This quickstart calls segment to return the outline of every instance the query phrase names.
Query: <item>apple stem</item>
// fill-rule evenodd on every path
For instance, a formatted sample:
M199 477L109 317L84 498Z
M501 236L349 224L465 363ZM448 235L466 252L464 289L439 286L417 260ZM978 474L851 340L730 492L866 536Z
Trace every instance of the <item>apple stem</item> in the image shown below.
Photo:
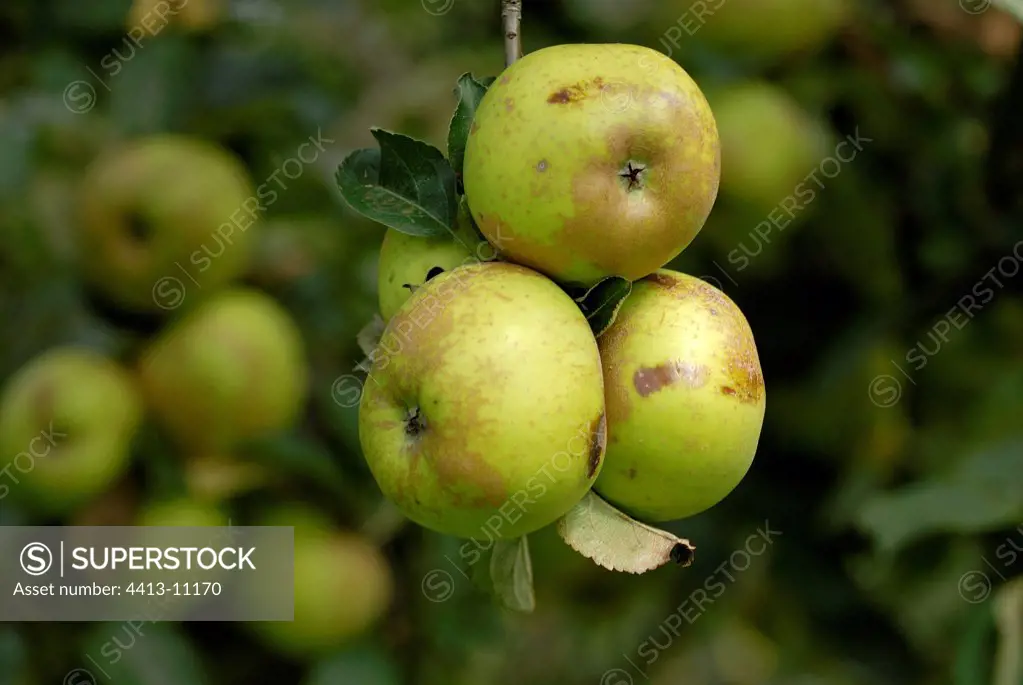
M502 0L502 14L504 37L506 66L509 66L522 56L520 29L522 5L522 0Z

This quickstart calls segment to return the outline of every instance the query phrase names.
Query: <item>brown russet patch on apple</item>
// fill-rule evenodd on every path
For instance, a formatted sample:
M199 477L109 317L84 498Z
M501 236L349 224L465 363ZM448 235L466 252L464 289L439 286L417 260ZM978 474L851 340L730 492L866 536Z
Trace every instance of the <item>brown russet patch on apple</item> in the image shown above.
M678 281L675 277L663 272L655 272L639 280L655 285L666 288L671 288L677 285Z
M598 469L606 447L606 414L603 411L591 427L591 433L592 437L589 454L587 477L592 478Z
M460 397L455 413L460 418L457 426L431 423L430 406L421 406L420 413L424 429L407 440L411 462L406 490L409 494L417 492L417 480L422 477L414 472L426 465L435 474L441 495L454 506L462 508L497 508L507 500L508 485L500 471L488 462L485 455L474 449L471 438L487 430L487 421L479 414L479 408L485 406L481 396L490 389L490 378L482 378L478 386ZM473 283L493 269L526 271L515 265L494 262L467 265L436 275L414 297L416 303L393 319L380 343L392 335L404 346L399 353L405 379L421 378L432 368L445 364L445 356L458 352L450 344L451 336L461 329L471 327L475 318L484 319L491 315L485 310L453 309L447 305L458 297L460 290L483 287L488 281ZM499 299L514 299L496 286L486 285L487 295ZM415 392L409 387L400 387L399 392Z
M702 387L706 384L710 374L710 368L704 364L696 364L679 360L672 360L653 367L641 367L634 373L633 380L634 387L641 397L646 397L666 387L681 383L690 388L695 389Z
M664 264L690 241L709 213L711 204L700 200L693 173L679 148L684 145L683 135L696 135L695 131L683 127L680 132L669 126L638 126L634 124L622 124L610 129L606 137L606 146L573 178L572 191L574 214L563 219L556 250L563 253L569 245L580 252L579 257L603 270L632 280L648 275L650 263ZM621 174L629 163L643 167L641 188L631 188ZM608 217L619 217L613 229L594 234L594 224L606 223Z
M547 99L548 104L568 104L578 102L599 93L605 86L603 78L597 77L592 79L579 82L571 85L565 86L554 92Z
M468 449L456 450L445 453L442 458L434 459L432 463L440 485L451 499L452 503L460 507L488 508L501 506L507 499L507 487L504 477L479 454Z
M615 323L597 339L599 354L603 362L606 414L611 442L618 442L613 426L625 421L630 414L631 406L629 395L629 386L623 377L622 360L622 349L627 336L624 312L620 312L619 317ZM607 362L614 359L614 363Z
M674 290L680 297L695 298L702 309L715 318L713 326L726 336L727 342L724 351L726 362L724 370L728 382L720 386L721 395L735 398L744 404L757 404L762 400L764 392L764 380L754 339L744 315L735 303L717 288L699 279L691 278L684 281L679 280Z
M474 120L471 125L470 128L470 135L475 134L479 129L479 127L478 120Z
M515 108L514 98L506 97L503 102L504 102L505 110L507 112L512 112Z
M740 402L746 404L758 404L763 398L765 386L761 368L755 347L752 347L752 340L739 340L729 351L729 361L726 367L726 374L730 382L721 388L722 394L735 398ZM748 336L739 336L745 338Z
M637 475L637 471L635 467L630 467L627 472L627 477L630 479L635 479L636 475Z

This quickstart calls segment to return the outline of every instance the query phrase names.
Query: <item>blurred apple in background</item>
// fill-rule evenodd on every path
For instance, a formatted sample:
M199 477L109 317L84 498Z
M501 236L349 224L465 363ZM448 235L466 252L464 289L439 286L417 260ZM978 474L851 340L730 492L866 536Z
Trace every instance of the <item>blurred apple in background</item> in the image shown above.
M303 504L280 504L263 513L258 522L262 526L294 526L294 622L252 622L247 625L264 644L285 655L300 659L324 655L344 645L373 627L388 609L394 595L394 579L387 560L376 546L357 534L339 529L319 511Z
M86 172L79 190L80 265L84 275L108 300L127 310L143 312L170 311L183 304L190 306L241 275L246 266L261 206L243 164L226 150L208 142L178 135L163 134L114 147L99 157Z
M817 167L827 152L826 129L803 109L785 90L768 82L751 80L708 91L708 96L716 120L721 141L721 194L744 202L766 213L801 190L806 191L795 198L804 203L811 201L810 189L818 191L822 188L811 180L805 189L797 188Z
M161 333L143 353L138 366L146 399L159 422L181 446L200 452L229 450L243 441L288 427L298 415L304 403L309 382L301 334L288 313L279 303L258 291L236 288L212 298Z
M1 464L0 501L8 494L46 513L68 513L105 490L126 471L130 456L131 442L142 417L141 398L131 376L112 360L90 349L74 347L53 348L33 359L9 379L0 396L0 453L8 462Z
M665 51L679 49L685 51L698 44L730 58L744 59L765 66L798 56L808 56L822 49L849 19L851 10L848 0L706 0L698 3L687 0L674 0L660 4L649 27L661 36L661 46Z

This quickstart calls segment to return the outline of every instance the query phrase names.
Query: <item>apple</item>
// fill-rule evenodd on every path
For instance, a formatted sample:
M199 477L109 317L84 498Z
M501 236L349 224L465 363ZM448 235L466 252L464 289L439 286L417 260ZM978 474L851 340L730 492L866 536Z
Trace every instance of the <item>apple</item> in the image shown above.
M441 272L474 261L473 245L465 245L451 238L445 237L429 238L409 235L393 229L387 229L381 248L378 272L378 292L380 312L384 320L390 319L418 287L422 286L428 279Z
M586 494L599 472L605 445L603 386L599 355L590 327L576 304L553 282L534 271L504 261L465 265L437 276L415 292L389 322L374 353L359 412L359 438L371 472L382 490L412 521L435 531L465 538L516 538L556 521Z
M140 356L139 373L146 398L157 420L180 445L195 452L226 453L243 441L288 427L296 418L304 403L308 384L303 342L298 329L286 310L268 296L257 291L239 288L221 292L204 302L158 336Z
M358 535L333 528L326 517L315 510L298 505L277 506L262 518L260 525L295 527L294 548L294 622L253 622L248 626L262 642L285 655L300 659L321 656L332 651L372 628L386 612L394 596L394 579L389 564L377 547Z
M0 395L0 470L0 502L8 493L47 514L65 514L112 486L126 471L129 463L131 443L142 418L142 403L139 392L129 373L112 360L88 348L69 346L51 349L31 360L11 377Z
M825 129L782 89L766 82L746 81L708 94L716 116L721 143L721 194L747 204L758 213L766 214L791 195L802 206L810 196L808 191L820 192L820 186L809 178L827 154ZM803 193L797 186L805 182Z
M244 165L225 150L207 142L178 135L162 134L112 149L92 163L81 184L78 203L81 267L90 283L110 301L127 310L142 312L170 311L211 293L240 275L246 267L254 231L250 230L260 209Z
M718 503L737 486L750 468L757 447L765 413L765 388L759 357L749 325L740 310L724 293L695 277L667 270L661 270L635 283L615 322L598 340L604 366L609 436L605 465L594 487L603 498L640 520L656 523L695 515Z
M673 3L674 15L669 18L665 10L660 14L668 21L673 21L696 39L731 55L745 56L764 61L778 61L789 56L812 53L822 48L836 33L848 19L850 6L847 0L710 0L704 4L707 11L702 14L695 11L697 5L686 2ZM667 32L664 40L669 40Z
M464 162L464 184L469 207L484 236L508 259L537 270L564 284L590 285L611 274L634 280L655 271L680 253L700 231L714 203L719 185L720 153L715 119L701 89L679 65L659 52L641 46L573 44L549 47L529 53L506 69L483 97L470 130Z

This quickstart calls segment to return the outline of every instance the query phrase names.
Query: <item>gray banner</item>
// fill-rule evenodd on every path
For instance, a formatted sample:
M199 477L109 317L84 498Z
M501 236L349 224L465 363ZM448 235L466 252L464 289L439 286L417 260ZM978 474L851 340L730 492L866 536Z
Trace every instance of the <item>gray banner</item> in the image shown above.
M192 528L128 527L22 527L0 526L0 621L293 621L293 527L216 527Z

